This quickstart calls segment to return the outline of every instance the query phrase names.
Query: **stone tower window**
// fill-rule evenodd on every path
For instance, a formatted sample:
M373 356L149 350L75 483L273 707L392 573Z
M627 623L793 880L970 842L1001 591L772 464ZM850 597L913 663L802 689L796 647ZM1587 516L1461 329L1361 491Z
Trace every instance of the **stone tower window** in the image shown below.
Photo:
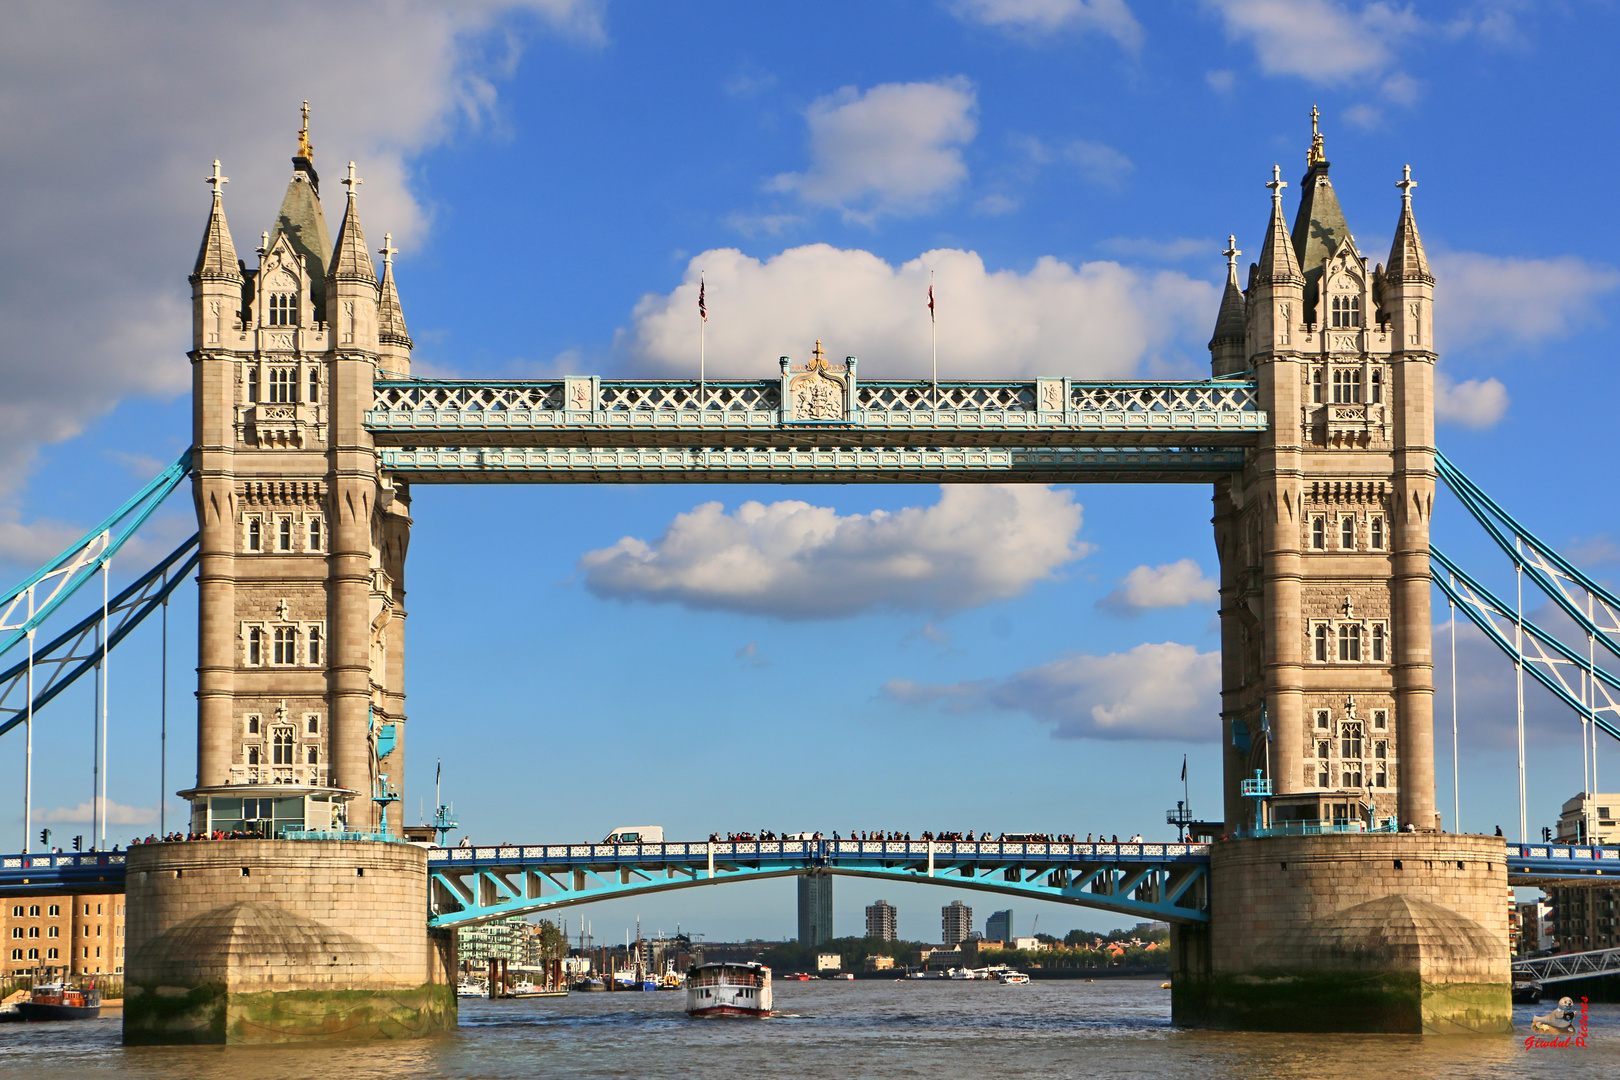
M1325 624L1320 624L1315 627L1314 634L1314 657L1317 662L1327 662L1329 658L1329 627ZM1318 726L1325 727L1325 723L1320 722ZM1325 717L1325 712L1318 717Z
M288 517L282 517L278 523L277 550L284 552L292 552L292 520Z
M269 326L292 326L297 325L297 298L295 294L285 293L271 294L269 306Z
M1372 661L1381 662L1385 660L1386 648L1386 638L1387 632L1385 626L1379 622L1371 627L1371 641Z
M308 372L308 391L307 400L311 403L315 403L319 401L319 368L311 367Z
M1340 526L1341 533L1340 540L1340 550L1355 550L1355 522L1353 516L1346 516L1341 519Z
M1342 786L1346 788L1359 788L1362 784L1362 725L1358 722L1346 722L1341 725L1341 758Z
M272 765L290 765L294 763L293 731L292 727L276 728L273 734L273 756Z
M261 716L258 714L248 714L245 719L246 733L250 735L258 735L261 731Z
M292 403L296 401L296 369L285 367L275 367L270 369L269 398L270 403Z
M1342 295L1331 298L1331 325L1335 328L1359 327L1361 323L1361 299L1359 295Z
M1311 548L1317 550L1325 550L1325 516L1313 516L1311 523Z
M254 403L259 400L259 373L257 365L250 363L246 365L244 376L244 382L247 402Z
M1373 715L1373 725L1376 730L1386 730L1388 725L1388 714L1387 710L1374 710Z
M323 523L321 518L313 515L308 522L308 550L314 552L322 551L323 543Z
M1374 368L1371 373L1370 401L1373 403L1382 403L1383 377L1383 373L1381 369Z
M294 628L288 627L279 627L274 630L274 664L293 664L297 663L296 652L296 632Z
M318 714L306 714L306 730L308 735L313 736L318 735L320 722Z
M321 629L317 626L310 626L307 634L308 650L308 663L313 666L321 664ZM312 717L310 721L310 732L314 733L316 729L316 720Z
M1328 730L1330 725L1330 714L1328 710L1323 709L1316 711L1316 728L1323 731Z
M260 749L256 746L249 746L246 752L246 764L255 766L260 764Z
M1343 624L1338 628L1339 660L1346 662L1359 662L1361 658L1361 626L1353 624Z
M257 666L263 663L263 635L261 630L256 627L250 629L248 633L248 665Z
M250 517L247 522L246 550L250 552L258 552L262 550L262 521L257 517Z
M1333 403L1338 404L1349 404L1360 403L1362 398L1361 374L1358 369L1340 368L1333 371Z
M1322 370L1318 368L1312 372L1312 400L1314 404L1319 404L1323 403L1323 383Z
M1384 521L1382 517L1375 515L1370 520L1370 547L1375 550L1382 550L1384 546Z
M306 764L313 765L318 764L319 753L318 752L318 747L311 745L306 748Z

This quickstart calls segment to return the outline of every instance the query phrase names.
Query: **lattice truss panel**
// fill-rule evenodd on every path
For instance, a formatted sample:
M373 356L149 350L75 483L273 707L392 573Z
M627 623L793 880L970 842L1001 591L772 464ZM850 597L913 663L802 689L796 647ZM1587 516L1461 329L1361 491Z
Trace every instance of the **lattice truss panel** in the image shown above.
M839 874L966 888L1093 907L1149 919L1207 923L1208 847L1196 844L1036 844L831 841L774 841L746 843L690 843L435 849L429 855L431 926L453 927L621 896L797 874L813 868Z
M580 433L776 432L769 445L809 445L811 440L857 441L864 430L909 443L948 432L959 442L981 432L1089 435L1158 440L1171 446L1196 436L1248 440L1267 427L1254 382L1243 379L1146 383L1086 383L1065 379L1038 379L1027 382L856 382L853 376L833 419L811 423L793 419L782 381L712 382L604 380L588 376L533 383L459 382L389 379L377 383L366 423L378 440L393 445L451 445L470 436L513 442L521 433L534 445Z
M1546 984L1609 974L1620 974L1620 948L1560 954L1537 959L1513 961L1512 972L1515 980L1527 979Z

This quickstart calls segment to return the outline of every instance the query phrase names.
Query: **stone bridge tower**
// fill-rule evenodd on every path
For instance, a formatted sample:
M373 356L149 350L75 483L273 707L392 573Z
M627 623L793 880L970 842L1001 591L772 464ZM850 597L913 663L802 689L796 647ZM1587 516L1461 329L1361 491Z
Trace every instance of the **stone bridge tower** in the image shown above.
M307 130L307 107L291 178L272 228L264 233L255 269L238 260L225 216L217 161L212 208L193 275L194 492L201 536L197 788L191 792L194 830L264 825L369 831L378 825L382 784L398 796L403 778L404 565L410 525L408 494L383 480L364 420L377 370L409 373L410 346L392 274L392 251L386 243L380 282L361 229L354 164L348 166L346 203L335 243L330 240ZM400 831L397 807L387 827Z
M1253 370L1272 425L1239 473L1216 482L1213 519L1220 564L1223 669L1224 805L1226 826L1253 825L1257 800L1240 795L1240 781L1262 774L1273 782L1272 821L1398 817L1399 825L1435 830L1429 528L1435 483L1433 390L1432 279L1412 212L1410 174L1403 179L1393 247L1386 264L1369 267L1348 227L1333 188L1321 135L1314 133L1294 224L1285 225L1281 170L1273 170L1271 214L1258 260L1240 289L1234 248L1228 251L1229 276L1211 348L1215 376Z

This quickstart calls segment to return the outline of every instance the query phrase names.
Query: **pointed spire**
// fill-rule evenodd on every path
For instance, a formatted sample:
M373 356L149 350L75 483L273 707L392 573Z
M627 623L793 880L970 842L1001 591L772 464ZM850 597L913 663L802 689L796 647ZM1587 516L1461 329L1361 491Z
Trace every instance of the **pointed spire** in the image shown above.
M1385 276L1388 281L1414 281L1432 284L1434 280L1430 272L1425 253L1412 212L1412 189L1417 185L1411 178L1410 164L1403 168L1403 179L1395 185L1402 190L1402 207Z
M213 163L213 173L204 180L213 187L211 212L191 279L193 283L204 280L230 281L239 283L243 280L223 208L222 186L230 179L222 175L220 162L217 158Z
M1323 136L1319 128L1319 112L1314 105L1311 112L1312 130L1311 145L1307 155L1307 171L1300 184L1300 202L1291 235L1296 257L1305 281L1305 310L1314 310L1317 287L1326 263L1337 251L1350 234L1343 212L1329 178L1329 163L1325 155Z
M312 151L308 139L307 101L297 151L292 158L293 173L265 247L269 252L284 235L310 275L310 288L315 320L325 322L325 283L332 246L319 196L319 180L311 160Z
M1235 234L1229 237L1229 247L1222 253L1228 259L1228 277L1213 337L1208 347L1213 351L1223 346L1235 345L1242 346L1246 341L1246 301L1238 281L1236 258L1243 253L1235 246Z
M1289 283L1302 284L1303 280L1292 242L1289 237L1282 209L1282 190L1288 184L1280 179L1280 166L1274 165L1273 179L1266 185L1272 191L1272 213L1259 259L1255 283L1260 285Z
M342 182L348 189L347 204L333 253L328 277L333 280L376 284L375 267L369 255L358 215L356 189L363 181L355 175L355 163L351 161L348 166L348 175Z
M378 336L381 343L401 346L407 350L412 349L412 342L408 334L392 271L392 256L398 252L392 246L390 233L385 233L384 246L377 252L383 256L383 275L380 287L380 297L378 313Z

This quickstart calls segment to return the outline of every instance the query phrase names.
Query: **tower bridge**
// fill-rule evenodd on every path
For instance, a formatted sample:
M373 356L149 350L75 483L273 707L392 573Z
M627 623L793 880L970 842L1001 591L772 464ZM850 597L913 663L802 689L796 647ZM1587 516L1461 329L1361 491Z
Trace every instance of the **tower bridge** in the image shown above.
M1320 135L1313 139L1291 228L1276 167L1260 253L1242 275L1234 239L1211 343L1211 378L1192 381L884 380L882 360L781 357L756 380L438 380L417 378L387 237L380 275L364 236L353 162L335 242L329 240L313 153L302 135L284 200L251 268L236 254L216 161L205 231L193 271L193 445L166 477L0 600L0 653L28 641L28 656L0 674L0 730L32 727L37 707L92 668L196 566L198 589L197 775L186 796L196 833L249 827L307 839L143 845L124 854L4 856L0 888L123 886L131 908L127 1039L306 1037L332 1020L351 1031L420 1033L453 1021L451 928L486 918L666 889L818 871L1009 892L1171 920L1176 1022L1264 1028L1285 1012L1297 1026L1423 1031L1500 1030L1509 1021L1505 899L1509 882L1604 875L1614 849L1552 851L1442 833L1435 800L1431 588L1434 582L1595 729L1620 732L1620 683L1589 661L1579 697L1567 677L1574 654L1533 633L1537 654L1499 630L1505 607L1449 560L1431 566L1430 523L1442 475L1520 567L1566 594L1561 607L1613 654L1620 648L1620 600L1561 560L1439 459L1434 439L1434 286L1404 174L1388 259L1375 265L1357 246L1334 193ZM1225 833L1245 838L1212 845L765 844L557 845L427 851L398 841L406 745L404 578L415 484L601 482L1157 482L1210 484L1219 575L1222 664L1220 725ZM74 590L97 577L152 505L189 476L199 531L155 570L35 656L35 632ZM226 961L243 950L281 956L282 975ZM184 991L185 1007L139 997L160 987ZM289 990L321 1014L279 1015ZM248 1030L231 1018L281 1016ZM341 979L317 953L344 958Z

